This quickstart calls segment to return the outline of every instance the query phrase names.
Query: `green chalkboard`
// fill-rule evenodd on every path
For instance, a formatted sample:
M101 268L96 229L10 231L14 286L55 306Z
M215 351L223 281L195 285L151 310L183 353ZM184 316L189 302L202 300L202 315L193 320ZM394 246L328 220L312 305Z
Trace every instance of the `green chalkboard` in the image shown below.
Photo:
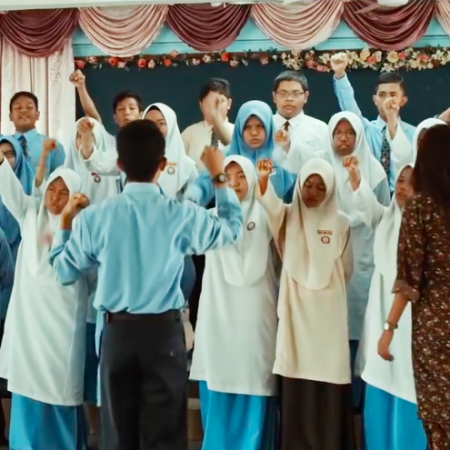
M102 116L103 121L110 132L115 133L116 129L112 116L112 100L115 94L123 90L130 89L141 95L144 107L152 102L162 102L172 107L177 114L181 131L190 124L200 120L201 116L198 106L198 89L209 77L225 77L231 84L233 103L230 120L234 120L237 110L242 103L249 100L257 99L271 103L272 82L276 75L285 69L281 64L271 64L263 66L257 61L251 61L248 67L242 66L232 68L225 64L217 63L196 66L158 67L152 70L132 67L128 70L107 67L99 68L87 67L84 71L86 75L88 89ZM415 125L424 119L434 115L450 107L450 68L445 67L433 70L404 72L410 102L402 111L402 119ZM311 96L306 108L306 113L322 120L327 121L339 108L333 92L331 73L326 74L305 70L310 86ZM379 73L369 70L357 70L348 74L355 89L360 107L367 118L375 118L376 112L372 102L373 87ZM82 111L78 103L76 116L81 117Z

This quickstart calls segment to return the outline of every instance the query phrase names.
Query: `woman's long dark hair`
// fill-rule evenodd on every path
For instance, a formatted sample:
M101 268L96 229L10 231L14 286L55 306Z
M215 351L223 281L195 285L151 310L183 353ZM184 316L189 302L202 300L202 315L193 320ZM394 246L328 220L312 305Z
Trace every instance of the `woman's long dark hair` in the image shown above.
M450 228L450 127L447 125L437 125L427 130L420 142L418 148L417 157L414 169L412 182L415 193L419 193L429 197L438 205Z

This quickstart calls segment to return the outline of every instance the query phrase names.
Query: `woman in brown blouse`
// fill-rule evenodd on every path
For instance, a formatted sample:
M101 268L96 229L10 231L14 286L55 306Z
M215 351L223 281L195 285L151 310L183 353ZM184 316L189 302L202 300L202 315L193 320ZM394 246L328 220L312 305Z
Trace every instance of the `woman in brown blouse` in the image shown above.
M386 360L392 360L393 356L389 352L389 345L394 336L396 327L408 301L412 302L412 345L414 374L420 418L423 422L430 450L439 450L450 449L450 128L446 125L438 125L428 130L420 144L416 163L413 174L413 185L415 194L407 203L404 209L398 245L397 278L394 288L395 298L378 345L378 353Z

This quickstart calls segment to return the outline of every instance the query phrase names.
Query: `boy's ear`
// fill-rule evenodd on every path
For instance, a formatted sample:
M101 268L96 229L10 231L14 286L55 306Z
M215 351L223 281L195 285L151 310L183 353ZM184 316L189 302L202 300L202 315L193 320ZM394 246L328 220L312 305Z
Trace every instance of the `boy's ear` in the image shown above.
M167 162L166 156L165 158L164 156L161 160L159 167L160 171L163 172L166 166Z

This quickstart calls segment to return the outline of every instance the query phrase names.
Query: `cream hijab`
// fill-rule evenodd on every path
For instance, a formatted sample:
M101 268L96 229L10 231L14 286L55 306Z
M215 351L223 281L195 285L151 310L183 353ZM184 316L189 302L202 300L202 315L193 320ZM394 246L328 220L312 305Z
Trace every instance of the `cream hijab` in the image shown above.
M241 167L246 177L248 185L248 193L241 203L243 219L243 232L239 241L235 244L219 250L220 257L222 264L224 276L227 283L240 287L251 286L263 277L266 273L270 254L270 248L271 236L264 210L255 197L255 191L258 180L256 171L253 163L245 157L238 155L233 155L226 158L224 162L225 169L230 163L235 162Z
M333 133L339 123L343 120L347 120L352 126L356 134L356 138L355 147L351 155L357 158L359 163L359 169L362 177L369 185L372 191L376 188L383 179L386 179L386 174L380 163L372 154L366 139L364 127L362 120L355 114L350 112L341 112L331 117L328 125L329 135L329 145L328 153L334 169L336 185L339 201L339 209L347 214L351 220L351 226L356 226L362 222L358 212L352 205L352 201L353 191L350 185L348 173L343 164L344 157L339 156L334 150Z
M421 122L417 127L414 134L413 139L413 161L415 161L417 157L418 147L418 143L419 137L422 131L430 128L437 125L445 125L446 123L440 119L436 118L430 118Z
M315 290L325 289L329 285L336 261L340 254L338 205L333 168L325 159L312 158L302 168L297 179L293 200L287 215L286 230L285 255L284 261L287 271L294 280L308 289ZM307 179L312 175L319 175L323 180L326 187L326 196L322 204L316 208L309 208L302 202L301 191Z
M171 108L164 104L160 103L155 103L150 105L145 109L142 117L145 118L150 109L155 108L159 110L166 120L167 125L166 148L165 155L167 159L167 165L163 173L161 174L158 182L162 189L165 195L175 198L177 194L191 178L196 178L198 175L194 161L190 157L186 155L185 148L177 122L177 118L175 113Z
M386 279L394 279L397 273L397 250L399 234L401 223L402 212L397 202L395 193L389 206L386 210L376 230L374 241L374 262L377 269ZM401 167L397 175L397 181L406 167L414 168L413 164L411 163Z

